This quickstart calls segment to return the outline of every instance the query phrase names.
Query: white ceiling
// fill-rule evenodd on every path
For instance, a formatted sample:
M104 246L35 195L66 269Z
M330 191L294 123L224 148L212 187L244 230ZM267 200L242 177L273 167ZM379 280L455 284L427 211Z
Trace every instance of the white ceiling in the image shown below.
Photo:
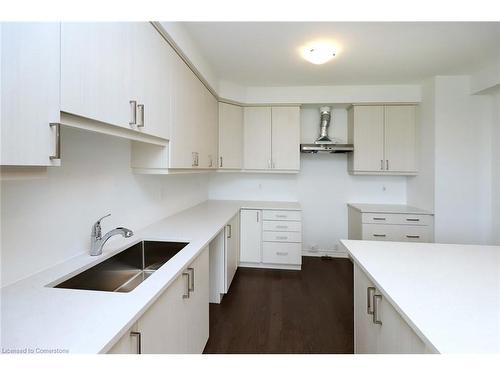
M500 56L500 22L485 23L459 22L368 23L352 22L328 22L187 22L183 24L203 55L212 66L219 79L246 86L340 85L373 84L402 84L419 83L424 79L436 75L471 73L489 59ZM298 51L299 46L318 39L333 41L340 49L337 58L323 65L313 65L302 59Z

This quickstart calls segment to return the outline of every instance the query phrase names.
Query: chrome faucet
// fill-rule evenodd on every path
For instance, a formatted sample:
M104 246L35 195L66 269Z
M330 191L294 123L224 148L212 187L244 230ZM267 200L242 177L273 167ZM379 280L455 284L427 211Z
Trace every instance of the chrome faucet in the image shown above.
M111 237L115 235L121 235L125 238L129 238L133 235L133 231L129 229L123 227L119 227L112 230L108 232L103 236L102 235L100 222L103 219L112 215L109 214L102 217L93 225L91 235L91 245L90 256L97 256L102 254L102 249L107 240Z

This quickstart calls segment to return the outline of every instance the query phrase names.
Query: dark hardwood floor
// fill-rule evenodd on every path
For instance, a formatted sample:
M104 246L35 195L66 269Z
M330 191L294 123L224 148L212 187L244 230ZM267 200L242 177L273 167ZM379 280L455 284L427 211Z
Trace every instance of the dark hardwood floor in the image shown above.
M347 259L325 259L313 257L303 257L302 271L271 270L239 268L231 285L230 291L223 299L220 305L210 304L210 337L203 353L353 353L354 348L353 329L353 270L351 261Z

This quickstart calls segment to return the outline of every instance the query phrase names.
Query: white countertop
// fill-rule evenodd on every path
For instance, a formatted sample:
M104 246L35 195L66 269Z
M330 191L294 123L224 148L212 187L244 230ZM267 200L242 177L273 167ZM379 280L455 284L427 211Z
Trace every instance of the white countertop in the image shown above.
M363 269L375 285L427 345L441 353L500 353L500 246L459 245L341 240L351 258Z
M353 208L363 213L380 213L403 214L413 214L430 215L434 214L432 212L411 206L406 205L394 204L372 204L352 203L348 203L348 206Z
M103 255L96 257L83 254L30 277L5 287L1 291L1 345L3 349L16 349L33 348L67 350L71 353L92 353L107 352L113 345L161 294L170 284L198 255L241 208L260 209L301 210L297 202L218 201L207 201L203 203L164 219L136 233L133 237L126 239L116 237L109 241L104 250ZM147 240L185 241L190 243L164 265L131 292L127 293L119 293L51 288L45 285L54 285L56 281L62 281L104 260L137 242Z

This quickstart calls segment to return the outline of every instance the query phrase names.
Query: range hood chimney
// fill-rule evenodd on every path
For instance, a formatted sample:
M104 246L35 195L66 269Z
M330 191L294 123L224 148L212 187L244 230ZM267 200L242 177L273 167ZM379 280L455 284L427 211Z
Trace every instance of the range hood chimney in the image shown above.
M331 114L331 107L325 106L320 108L320 134L319 138L315 141L315 144L331 144L334 142L329 138L328 133L328 129L330 124Z
M314 143L310 144L300 144L300 152L307 153L316 153L320 152L335 153L344 153L353 151L354 149L352 144L343 144L335 143L328 135L328 130L330 125L331 115L331 107L327 106L322 106L324 107L320 107L320 134Z

